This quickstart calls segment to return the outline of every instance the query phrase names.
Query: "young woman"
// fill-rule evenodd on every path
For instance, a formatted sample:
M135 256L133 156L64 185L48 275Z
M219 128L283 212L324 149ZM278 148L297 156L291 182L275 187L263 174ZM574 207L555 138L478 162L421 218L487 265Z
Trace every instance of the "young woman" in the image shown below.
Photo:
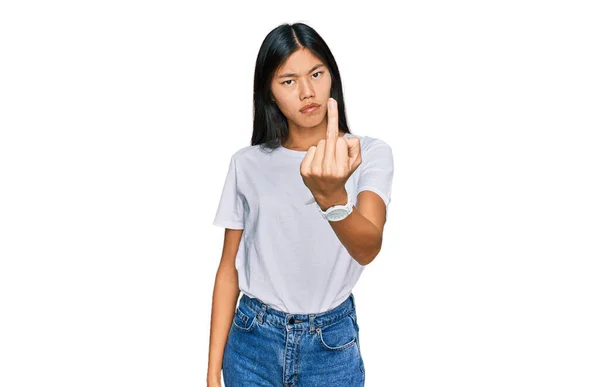
M391 194L393 163L391 148L384 141L372 137L351 135L346 120L341 78L336 62L327 45L314 29L302 23L280 25L265 37L257 57L254 80L254 124L251 144L235 152L231 158L214 224L225 228L223 251L214 286L207 385L219 387L222 368L225 387L267 386L365 386L365 368L360 349L357 311L352 290L366 265L374 259L381 249L383 230Z

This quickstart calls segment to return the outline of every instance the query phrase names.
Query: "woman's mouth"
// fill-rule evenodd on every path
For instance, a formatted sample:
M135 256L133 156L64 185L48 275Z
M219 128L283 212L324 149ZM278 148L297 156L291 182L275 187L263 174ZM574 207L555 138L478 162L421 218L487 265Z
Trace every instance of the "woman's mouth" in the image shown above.
M300 111L304 114L309 114L314 112L318 110L321 107L319 106L313 106Z

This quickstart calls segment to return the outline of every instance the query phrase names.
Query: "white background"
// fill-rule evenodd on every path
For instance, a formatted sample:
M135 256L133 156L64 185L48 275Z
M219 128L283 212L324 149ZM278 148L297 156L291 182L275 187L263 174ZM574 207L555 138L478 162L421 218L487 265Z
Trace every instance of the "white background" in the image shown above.
M600 386L600 179L600 53L600 15L590 1L477 1L388 3L370 1L359 5L297 2L223 3L123 1L6 1L0 7L0 386L205 386L213 284L222 249L223 229L212 226L231 154L251 142L253 66L263 37L280 23L306 22L318 31L331 48L342 74L349 124L353 133L381 138L393 147L395 166L391 211L385 230L383 251L365 270L355 290L367 386Z

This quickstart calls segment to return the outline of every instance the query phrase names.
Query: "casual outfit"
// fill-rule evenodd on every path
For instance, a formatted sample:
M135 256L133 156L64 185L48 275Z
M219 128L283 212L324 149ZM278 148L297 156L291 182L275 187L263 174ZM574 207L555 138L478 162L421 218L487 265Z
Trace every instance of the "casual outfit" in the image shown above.
M234 317L223 360L223 374L226 387L265 385L274 386L362 386L364 382L364 366L358 345L358 327L352 290L364 269L345 249L327 220L322 217L311 193L302 180L299 167L307 152L290 150L283 146L271 151L254 144L236 151L231 158L219 205L213 224L220 227L244 230L235 261L241 298ZM345 188L355 206L359 192L369 190L379 195L389 209L394 168L391 147L381 139L347 133L343 137L356 136L360 139L362 162L346 182Z

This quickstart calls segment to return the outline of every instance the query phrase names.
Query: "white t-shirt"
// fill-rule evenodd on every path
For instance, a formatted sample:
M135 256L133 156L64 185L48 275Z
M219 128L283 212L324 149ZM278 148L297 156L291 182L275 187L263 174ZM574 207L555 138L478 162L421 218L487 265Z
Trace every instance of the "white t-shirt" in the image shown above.
M300 165L307 151L296 151L281 147L274 150L261 150L259 145L245 147L235 152L231 158L220 201L213 225L226 228L244 230L235 261L240 291L286 313L299 314L322 313L339 305L350 295L364 268L347 252L327 220L322 217L310 191L303 182L300 172ZM381 139L347 133L343 137L357 136L361 144L362 162L348 179L345 186L352 202L356 206L358 193L364 190L371 190L382 198L389 213L394 166L391 147Z

